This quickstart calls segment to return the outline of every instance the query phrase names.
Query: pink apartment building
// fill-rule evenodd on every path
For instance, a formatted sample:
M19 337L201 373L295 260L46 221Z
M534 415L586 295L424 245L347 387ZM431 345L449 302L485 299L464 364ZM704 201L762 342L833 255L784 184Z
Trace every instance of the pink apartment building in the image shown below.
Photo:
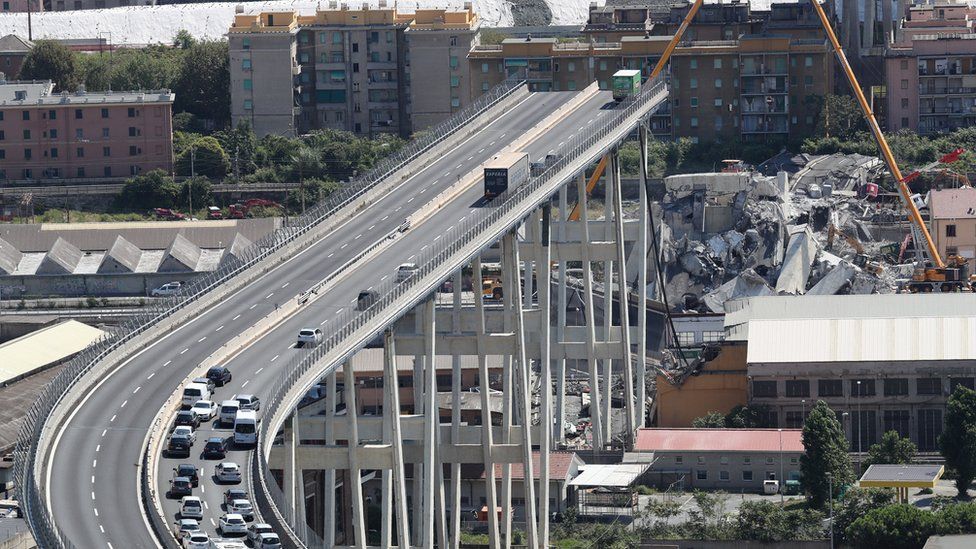
M0 180L20 180L127 177L155 169L171 172L173 164L172 129L172 107L175 95L170 90L150 91L87 93L83 91L54 93L54 84L49 81L0 81Z

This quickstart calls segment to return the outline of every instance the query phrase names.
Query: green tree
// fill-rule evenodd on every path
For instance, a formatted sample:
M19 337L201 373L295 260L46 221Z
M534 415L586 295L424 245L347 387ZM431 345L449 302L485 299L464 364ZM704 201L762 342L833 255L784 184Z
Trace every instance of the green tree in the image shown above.
M770 428L775 426L770 424L769 418L770 409L768 405L758 404L751 405L736 405L725 417L725 426L731 428Z
M181 64L173 85L175 96L174 110L189 112L200 118L210 119L218 127L224 127L230 120L229 58L227 41L202 41L194 44L184 51Z
M917 452L917 446L908 438L903 438L895 431L887 431L882 437L881 442L871 445L868 455L864 463L865 467L874 464L906 464L911 463Z
M712 411L703 416L696 418L692 421L692 427L699 428L719 429L725 427L725 416L719 412Z
M930 535L935 534L938 530L938 519L935 514L908 504L896 504L868 511L865 515L854 521L846 530L846 537L855 547L897 549L916 549L922 547Z
M175 168L177 174L183 176L200 175L219 180L225 177L230 167L230 162L228 156L215 138L207 136L196 139L190 146L177 156Z
M789 510L768 500L742 502L734 519L736 534L736 539L768 542L821 539L823 535L822 520L824 514L810 510Z
M190 209L191 214L196 212L205 207L213 204L213 199L212 184L208 178L201 176L184 180L180 186L178 202L179 207Z
M293 171L297 173L299 184L299 194L302 214L305 212L306 206L305 177L317 177L321 169L321 160L317 151L307 146L302 146L295 151L291 158L291 164Z
M219 142L230 158L232 163L232 171L243 177L253 172L257 167L255 161L257 142L255 135L250 126L250 122L245 119L240 121L236 127L231 129L215 132L214 136Z
M844 485L852 484L855 479L849 455L847 451L848 445L843 430L834 413L824 401L818 401L811 411L804 424L802 435L805 452L800 458L801 480L804 488L808 494L811 507L815 509L822 509L827 500L836 496ZM828 473L832 475L833 494L829 493Z
M122 189L117 200L121 207L142 210L147 210L154 207L171 208L176 204L179 188L163 170L154 170L127 180Z
M894 500L894 490L874 488L865 489L859 488L851 488L845 492L842 500L835 507L833 523L836 541L841 544L847 544L846 532L852 523L872 510L882 508L891 504Z
M815 134L847 140L853 139L859 133L868 131L864 116L856 100L852 96L827 94L826 96L807 96L804 100L809 108L819 109Z
M939 438L940 450L948 466L953 468L957 472L956 485L959 498L968 498L968 489L976 475L976 392L959 384L948 400L943 431Z
M30 80L52 80L56 85L57 91L73 91L78 84L79 76L74 54L68 48L61 44L50 40L39 40L34 42L34 46L25 58L19 74L19 79Z
M185 50L189 49L197 43L197 40L185 29L181 29L174 38L174 46L180 49Z
M115 62L111 69L111 88L115 90L157 90L171 88L179 66L179 58L174 55L173 50L156 46L140 49L129 49L115 55Z
M112 69L111 56L107 55L86 55L76 55L77 72L79 80L85 84L86 90L93 92L105 91L111 88L112 84Z

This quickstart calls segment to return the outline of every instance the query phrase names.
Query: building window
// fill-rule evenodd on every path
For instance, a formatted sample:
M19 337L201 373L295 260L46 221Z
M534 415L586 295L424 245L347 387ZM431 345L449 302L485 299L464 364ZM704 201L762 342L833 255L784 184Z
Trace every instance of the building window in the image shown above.
M698 82L696 78L691 78L690 81L690 88L693 89L697 89L698 85Z
M767 465L771 465L775 462L774 461L773 457L769 456L767 456L766 459L766 463Z
M720 58L715 58L713 62L713 68L717 69L721 69L722 67L722 59Z
M83 119L83 110L81 109L75 109L75 119Z
M76 128L76 139L83 139L83 129L81 128Z
M813 60L812 56L806 56L805 59L804 63L805 67L809 67L808 68L813 66Z
M6 158L5 154L5 150L4 149L0 149L0 160L4 159Z
M58 158L58 149L56 148L51 148L50 150L50 154L51 158Z
M452 69L458 67L458 57L453 55L449 57L449 64Z
M850 389L852 397L860 397L875 396L875 383L873 379L864 379L860 380L850 380Z
M700 470L696 470L696 478L697 480L701 480L703 481L708 479L708 474L707 470L703 470L699 469Z
M808 380L787 380L785 386L787 397L810 397L810 385Z
M49 137L52 139L56 139L58 135L58 133L57 129L53 129L53 127L50 131Z
M459 87L460 79L458 76L451 76L451 78L450 83L451 87Z
M867 411L854 411L850 412L852 430L853 436L851 441L853 450L866 451L870 445L877 442L877 425L876 427L877 413L873 410Z
M694 96L690 98L690 107L694 108L698 107L699 103L698 97Z
M908 89L908 80L906 79L902 79L901 82L901 89Z
M32 159L32 149L28 148L24 148L24 160L28 160Z
M486 81L482 83L482 90L483 92L487 92L489 89L489 83ZM573 83L571 82L571 84L575 84Z
M23 139L28 140L31 138L31 133L29 129L25 129L24 131L23 129Z
M945 228L945 236L948 237L955 237L956 235L956 225L954 224L947 224Z
M920 395L939 395L943 393L942 384L942 378L918 378L916 381L916 393Z
M138 136L139 133L137 128L135 127L129 127L128 129L128 133L129 137L134 137Z
M691 117L690 120L690 124L691 128L697 128L699 124L698 123L698 118L696 117Z
M917 427L918 435L918 449L921 451L934 451L939 449L938 439L942 432L943 428L943 411L940 409L922 409L918 411Z
M26 110L22 112L22 119L25 121L29 121L30 119L30 111L26 111Z
M81 178L85 177L85 168L83 167L78 167L76 170L76 177Z
M451 99L451 103L452 107L456 108L460 107L460 99L457 97L452 97Z
M102 130L102 134L103 138L108 138L110 135L110 129L108 128L103 128Z
M245 50L249 50L250 48L250 38L243 38L242 41L242 49Z
M803 411L787 411L785 415L785 419L786 427L791 429L802 428L804 423Z
M129 156L135 156L139 153L139 149L135 146L134 145L129 147Z
M901 396L909 394L909 383L907 378L893 378L883 380L883 388L885 396Z
M805 87L812 87L813 83L813 78L811 75L808 75L804 76L804 83Z
M678 332L675 334L677 343L682 346L690 346L696 344L695 332L689 331L684 331L682 332Z
M243 82L243 89L246 90L252 90L253 88L253 83L252 79L244 79Z
M698 68L698 64L696 59L690 59L689 64L689 68L693 70Z
M102 108L101 111L101 118L105 119L109 118L109 109L107 108Z
M486 74L489 72L489 64L487 63L482 63L481 73Z
M724 340L724 331L702 331L702 342L715 342Z
M706 461L704 456L698 456L697 458L697 462L699 465L703 465L707 462Z
M567 82L567 88L569 91L573 91L577 90L577 85L575 80L571 80Z
M714 82L715 88L722 88L722 79L720 78L716 78Z
M909 437L910 414L908 410L885 410L883 413L883 432L896 431L901 437Z
M900 61L900 66L901 70L907 70L908 68L908 61L903 59L903 60Z
M678 455L680 456L675 456L674 461L675 459L675 464L683 464L683 456L682 456Z
M575 62L571 61L567 63L567 71L570 72L575 72Z
M253 101L249 99L245 99L247 100L244 100L243 105L244 110L249 110L247 111L253 110Z
M133 118L137 116L137 112L135 108L128 108L127 111L127 115L129 118Z
M753 479L753 471L751 470L743 470L742 473L742 480L745 481L752 481Z
M771 398L777 396L777 392L776 381L752 381L753 397L762 398Z
M111 152L110 147L106 147L103 147L103 157L109 157L111 156Z
M80 147L76 148L76 157L81 158L85 157L84 156L84 149L83 147Z
M246 58L242 60L242 70L248 71L252 69L252 64L251 59L247 58Z
M957 378L950 378L950 394L954 393L957 387L962 386L972 390L976 389L976 385L974 385L974 378L970 377L961 377Z
M909 107L909 102L907 98L902 98L901 101L901 107L904 109L908 109Z
M730 479L730 475L729 471L725 470L721 470L723 471L720 471L720 481L729 481Z

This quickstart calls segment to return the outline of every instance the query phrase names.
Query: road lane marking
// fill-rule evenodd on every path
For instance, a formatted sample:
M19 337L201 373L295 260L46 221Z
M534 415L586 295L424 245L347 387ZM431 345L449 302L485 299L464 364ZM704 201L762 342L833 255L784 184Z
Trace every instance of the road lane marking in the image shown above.
M348 245L348 243L343 244L340 248L341 249L343 249L347 247Z
M94 513L97 518L99 515L97 508L93 508Z
M109 542L107 542L108 549L113 549L113 547L111 543Z
M408 201L408 203L412 202L416 197L411 197Z
M125 407L128 401L126 400L121 404L120 409Z
M427 189L428 188L425 188L421 190L419 194L423 194Z
M100 450L100 444L96 446L96 450L94 451L99 452Z
M239 314L234 317L233 317L232 321L236 321L239 317L240 319L241 314Z
M202 343L205 339L206 341L206 336L203 337L198 340L198 343Z
M107 429L104 429L101 435L103 438L106 435L107 431Z
M442 235L439 235L435 237L434 240L434 241L438 240L441 236Z
M180 352L180 355L185 354L188 350L188 348L186 348Z
M95 468L97 467L97 459L95 459L94 458L92 467Z
M250 308L249 306L249 310L253 310L256 306L256 304L253 304Z
M216 523L212 517L211 516L210 521L214 527L216 527Z
M203 501L205 509L209 510L209 506L207 502L205 501Z
M91 482L93 485L95 481L95 477L93 474L91 477ZM97 515L97 510L96 512L96 517Z
M200 486L202 494L203 493L205 493L205 485L201 483Z
M152 372L147 378L147 381L152 379L156 374L156 372Z
M133 394L139 393L138 392L141 388L141 386L137 387L133 392Z
M326 257L329 258L330 258L334 256L334 252L332 253L331 253Z
M402 208L402 206L400 206L396 208L395 212L399 212Z
M421 251L425 250L428 246L426 245L422 247L421 250Z
M221 331L224 327L224 325L222 325L216 329L215 332L217 332Z
M91 493L91 499L94 500L95 500L95 494L93 490Z
M473 160L473 156L474 155L470 156L467 160L469 161Z
M255 373L257 375L261 373L262 370L263 372L264 367L260 367Z
M455 169L459 169L462 168L463 164L458 164Z
M381 282L385 280L389 277L389 275L385 275L381 278Z
M167 361L163 364L163 367L167 366L173 361L171 360Z
M384 221L389 218L389 215L388 215L384 217L380 220L383 221Z
M279 358L280 355L275 355L270 361L270 362L274 362L277 358Z
M362 233L360 233L360 234L356 236L354 240L357 240L362 237Z
M281 287L281 289L283 289L287 287L290 283L291 282L288 282L284 283Z
M321 321L319 325L321 326L325 324L326 322L326 320L322 320L324 321Z
M272 292L268 294L265 298L266 299L268 299L273 296L274 292Z
M99 524L99 527L102 534L106 533L105 532L103 525ZM96 515L97 517L97 512Z
M242 384L242 389L248 384L250 380L248 380L246 381Z
M116 415L113 415L111 419L110 418L110 422L114 422L115 418L116 420Z
M366 230L369 231L370 231L375 228L375 224L373 225L372 225Z
M485 149L483 148L478 151L479 154L484 152Z

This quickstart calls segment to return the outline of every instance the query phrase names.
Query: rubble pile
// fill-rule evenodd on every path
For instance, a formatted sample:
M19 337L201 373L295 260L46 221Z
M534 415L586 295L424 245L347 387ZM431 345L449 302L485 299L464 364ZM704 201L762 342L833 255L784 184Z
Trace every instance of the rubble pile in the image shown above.
M821 157L799 157L800 165L792 176L784 170L768 177L755 172L711 173L674 176L664 179L665 195L660 207L664 226L659 234L667 292L671 305L691 311L723 312L726 300L744 297L783 294L825 295L843 293L885 293L895 291L900 281L911 274L911 265L895 265L898 243L881 238L871 226L902 220L904 214L889 207L881 207L864 199L864 187L880 176L884 165L876 158L840 154Z

